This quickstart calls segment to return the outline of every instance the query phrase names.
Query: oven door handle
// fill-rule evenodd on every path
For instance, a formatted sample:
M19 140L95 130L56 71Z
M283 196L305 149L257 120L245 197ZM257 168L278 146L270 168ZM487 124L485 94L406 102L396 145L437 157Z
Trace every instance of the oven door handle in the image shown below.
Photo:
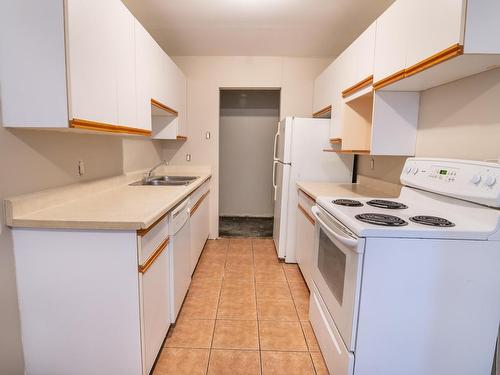
M318 208L313 206L311 210L313 214L316 218L317 222L326 230L339 241L345 245L351 247L356 247L358 243L358 240L346 235L346 234L329 226L321 219L319 214L320 212Z

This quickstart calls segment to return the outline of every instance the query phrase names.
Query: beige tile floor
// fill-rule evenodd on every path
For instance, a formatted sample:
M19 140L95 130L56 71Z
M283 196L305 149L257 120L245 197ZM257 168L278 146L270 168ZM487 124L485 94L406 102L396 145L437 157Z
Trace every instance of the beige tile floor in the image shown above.
M154 371L155 375L239 374L288 375L328 374L326 367L308 318L309 292L297 265L283 263L278 260L272 239L245 239L208 240L193 276L191 285L176 324L170 330Z

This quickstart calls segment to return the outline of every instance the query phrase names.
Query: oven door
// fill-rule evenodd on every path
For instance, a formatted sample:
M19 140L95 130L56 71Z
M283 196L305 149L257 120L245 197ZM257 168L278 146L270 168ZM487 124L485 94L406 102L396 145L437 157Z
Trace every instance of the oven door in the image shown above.
M358 238L334 217L318 206L313 206L312 211L316 219L315 230L315 241L313 257L313 280L348 350L354 351L355 344L356 326L358 311L362 268L363 254L365 242L364 238Z

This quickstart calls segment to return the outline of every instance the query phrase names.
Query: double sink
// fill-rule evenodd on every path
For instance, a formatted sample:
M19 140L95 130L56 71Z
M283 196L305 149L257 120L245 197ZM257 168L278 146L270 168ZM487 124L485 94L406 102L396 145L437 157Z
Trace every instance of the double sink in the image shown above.
M165 175L167 176L156 176L146 177L143 179L130 184L132 186L141 186L145 185L154 186L186 186L190 184L196 180L200 176L171 176Z

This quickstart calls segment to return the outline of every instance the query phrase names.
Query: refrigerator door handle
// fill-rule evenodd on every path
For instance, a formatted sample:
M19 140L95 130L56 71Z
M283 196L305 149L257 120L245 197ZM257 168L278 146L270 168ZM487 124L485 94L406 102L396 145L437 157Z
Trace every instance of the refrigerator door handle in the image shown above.
M278 130L275 135L274 142L274 143L273 160L277 160L277 156L276 154L277 150L277 146L279 134L279 122L278 124Z
M278 161L274 160L276 161L273 161L273 179L272 184L273 182L274 196L274 201L276 201L277 190L276 177L276 168Z

